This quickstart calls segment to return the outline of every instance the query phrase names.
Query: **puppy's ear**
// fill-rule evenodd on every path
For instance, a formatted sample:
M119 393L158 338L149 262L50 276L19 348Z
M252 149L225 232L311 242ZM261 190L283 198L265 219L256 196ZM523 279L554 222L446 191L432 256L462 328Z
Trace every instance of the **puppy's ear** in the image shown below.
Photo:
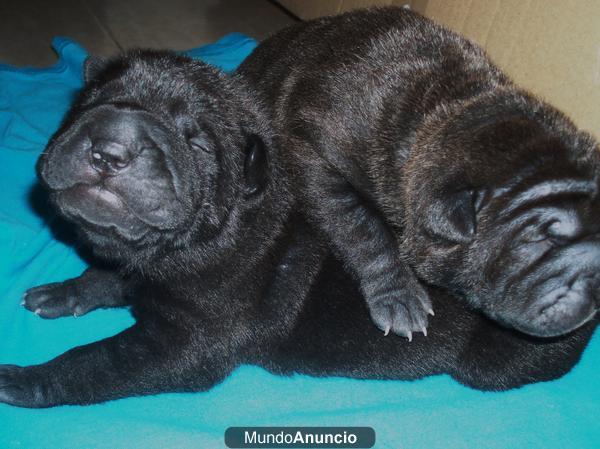
M245 183L245 191L247 196L253 195L262 192L268 181L268 161L267 152L263 140L255 134L251 134L247 140L245 151L244 171Z
M85 59L83 70L85 84L97 78L100 73L105 69L108 64L108 59L103 57L95 56L90 56Z
M477 210L479 207L480 196L477 190L470 188L454 192L444 193L425 208L424 226L427 232L433 236L449 241L459 243L465 243L470 241L474 236L476 232L477 222Z

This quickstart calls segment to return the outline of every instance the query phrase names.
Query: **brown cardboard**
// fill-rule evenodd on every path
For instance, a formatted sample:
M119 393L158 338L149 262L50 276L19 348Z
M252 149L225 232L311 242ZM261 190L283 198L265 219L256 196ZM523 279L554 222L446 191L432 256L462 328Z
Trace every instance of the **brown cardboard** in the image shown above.
M281 5L298 17L305 20L327 15L332 15L348 11L354 9L363 8L371 6L381 6L396 5L400 6L407 5L422 13L428 0L277 0Z
M511 76L517 84L545 99L569 115L580 128L587 129L600 139L600 0L428 0L424 12L427 16L465 35L484 47L493 60Z
M332 15L339 13L341 4L343 0L327 0L323 1L315 0L277 0L279 4L298 17L304 20L307 20L322 16Z
M398 3L400 5L410 4L410 1L403 0L401 1L395 2L392 0L375 0L371 1L359 0L342 0L339 10L339 13L349 11L354 9L363 8L369 6L386 6L394 3Z
M520 85L548 101L569 115L581 128L586 129L600 139L600 0L334 0L280 0L280 3L302 18L306 19L373 5L409 5L415 10L465 35L486 48L492 59Z

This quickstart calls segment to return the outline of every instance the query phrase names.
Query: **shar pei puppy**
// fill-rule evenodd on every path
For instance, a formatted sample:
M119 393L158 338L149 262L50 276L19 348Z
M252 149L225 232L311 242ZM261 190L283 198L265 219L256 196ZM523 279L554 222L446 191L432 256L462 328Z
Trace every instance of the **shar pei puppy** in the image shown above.
M588 134L577 129L562 113L516 86L475 44L402 7L359 11L299 24L266 39L238 70L257 89L278 135L284 160L305 217L324 233L340 258L358 279L374 323L387 334L390 330L411 340L414 331L426 333L428 315L434 313L422 282L449 289L497 322L533 336L550 337L566 334L594 318L600 301L600 154L597 142Z

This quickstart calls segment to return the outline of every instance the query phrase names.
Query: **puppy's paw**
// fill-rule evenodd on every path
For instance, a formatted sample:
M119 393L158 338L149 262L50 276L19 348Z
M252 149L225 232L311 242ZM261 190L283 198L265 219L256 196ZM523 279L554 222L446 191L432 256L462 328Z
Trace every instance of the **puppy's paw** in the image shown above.
M46 407L51 404L51 400L48 387L33 374L30 368L26 368L13 365L0 365L0 402L20 407L35 408Z
M79 316L83 315L91 310L90 305L80 300L80 295L78 290L74 284L67 281L65 282L47 284L29 289L25 294L23 300L23 305L27 309L43 318L52 319L64 316Z
M427 336L428 315L433 315L432 305L428 295L421 285L417 283L409 288L395 290L384 295L369 299L367 301L372 320L380 330L382 330L386 336L391 332L407 338L412 341L413 332L421 332Z

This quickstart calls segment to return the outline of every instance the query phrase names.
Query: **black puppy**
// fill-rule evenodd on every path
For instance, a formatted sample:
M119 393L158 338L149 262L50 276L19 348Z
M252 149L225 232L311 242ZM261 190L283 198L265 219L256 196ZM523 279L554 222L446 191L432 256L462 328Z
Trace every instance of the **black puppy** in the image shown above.
M252 96L252 89L239 78L231 79L204 64L164 52L132 53L107 63L87 65L89 82L39 161L39 173L59 211L77 225L81 235L99 257L111 260L117 270L91 268L78 278L32 289L26 295L26 307L44 318L78 314L100 307L130 305L137 322L130 328L110 338L73 349L42 365L23 367L0 364L0 401L19 406L42 407L64 404L87 404L135 395L208 389L241 363L256 363L278 373L301 372L317 375L410 379L445 372L476 388L501 389L560 376L577 361L597 323L592 322L566 337L540 342L500 328L439 291L431 290L433 302L444 318L432 320L430 337L407 345L396 339L384 339L370 322L362 298L351 279L332 258L321 268L326 250L317 232L296 216L276 142Z
M361 11L299 24L266 40L242 65L238 71L259 89L287 153L286 161L308 218L324 230L345 262L358 274L375 323L382 329L408 336L424 328L428 304L406 263L426 282L452 289L472 304L503 324L536 336L555 336L569 332L594 317L600 298L600 151L592 136L578 130L561 113L517 88L475 44L404 8L386 8Z
M131 395L207 388L228 374L245 352L288 334L318 268L321 250L317 239L303 241L302 231L290 235L290 206L285 179L277 165L266 160L266 147L271 146L271 136L245 87L205 64L164 52L133 53L106 63L94 59L86 65L87 85L38 162L38 172L60 213L76 224L82 240L87 242L97 256L115 265L116 272L91 267L79 278L30 290L25 296L25 306L44 318L84 313L95 308L131 304L137 324L114 337L70 351L44 365L22 368L7 366L0 367L0 400L18 405L31 406L95 402Z

